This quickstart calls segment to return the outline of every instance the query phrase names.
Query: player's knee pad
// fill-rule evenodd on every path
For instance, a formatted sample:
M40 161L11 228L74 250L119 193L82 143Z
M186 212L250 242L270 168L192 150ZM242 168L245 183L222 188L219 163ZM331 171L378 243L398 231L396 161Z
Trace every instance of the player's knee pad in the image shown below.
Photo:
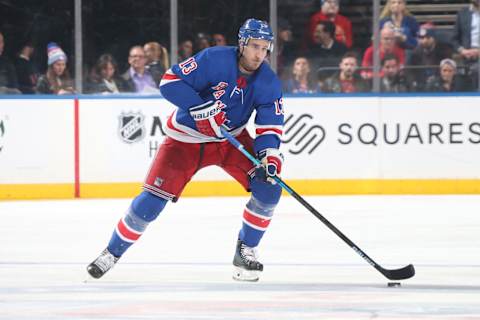
M275 205L279 202L282 190L281 186L278 184L272 184L268 182L260 177L254 177L251 181L250 186L253 197L262 203L276 206Z
M167 200L154 195L146 191L144 191L136 197L132 202L131 209L136 216L141 219L148 223L156 219L165 206L167 202Z

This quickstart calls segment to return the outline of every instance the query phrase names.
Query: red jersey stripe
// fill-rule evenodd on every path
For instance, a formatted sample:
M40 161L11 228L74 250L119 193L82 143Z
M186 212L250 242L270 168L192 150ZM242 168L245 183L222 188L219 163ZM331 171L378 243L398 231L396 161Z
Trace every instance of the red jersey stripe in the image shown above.
M174 126L172 121L172 117L175 115L173 114L171 115L170 115L167 121L167 124L168 128L169 128L178 132L185 134L186 133L182 131L175 127Z
M132 241L136 241L141 235L141 233L138 233L130 230L125 224L124 220L122 218L117 225L118 230L123 237L127 239Z
M173 74L165 73L162 78L164 80L172 80L181 79L175 74Z
M257 135L268 134L268 132L272 132L279 135L282 135L283 131L279 129L273 128L258 128L257 127L256 132Z
M244 211L243 218L248 222L252 224L261 228L267 228L270 222L270 220L269 218L265 219L260 218L251 214L249 211L245 210Z

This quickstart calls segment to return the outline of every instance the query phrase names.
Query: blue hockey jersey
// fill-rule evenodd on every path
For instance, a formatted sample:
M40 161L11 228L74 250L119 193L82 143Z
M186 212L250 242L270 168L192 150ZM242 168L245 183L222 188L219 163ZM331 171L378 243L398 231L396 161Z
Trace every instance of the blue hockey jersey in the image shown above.
M190 115L189 109L211 100L220 100L227 106L223 109L226 113L226 124L231 134L238 135L246 126L253 112L256 111L255 122L256 135L254 144L255 152L268 148L279 148L283 128L284 116L282 101L281 83L267 63L263 62L259 68L251 75L247 76L242 75L238 68L238 53L236 47L215 46L204 50L192 57L174 66L166 72L160 84L160 89L163 96L179 108L168 119L165 130L167 134L174 139L189 143L196 143L222 141L212 137L206 136L196 130L195 122Z

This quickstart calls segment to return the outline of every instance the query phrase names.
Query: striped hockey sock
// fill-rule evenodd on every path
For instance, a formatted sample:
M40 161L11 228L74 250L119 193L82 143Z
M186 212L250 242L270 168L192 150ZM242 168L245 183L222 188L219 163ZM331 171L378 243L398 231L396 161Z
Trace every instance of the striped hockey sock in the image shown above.
M115 257L119 257L123 255L126 250L134 243L138 240L145 230L148 224L149 223L145 221L136 216L130 208L127 213L124 217L120 219L113 233L108 245L108 249Z
M244 210L243 217L243 221L242 228L239 235L239 239L243 241L247 246L252 247L256 247L259 243L270 223L272 216L273 211L267 210L257 210L260 208L253 206L249 206L252 202L251 200L247 205Z

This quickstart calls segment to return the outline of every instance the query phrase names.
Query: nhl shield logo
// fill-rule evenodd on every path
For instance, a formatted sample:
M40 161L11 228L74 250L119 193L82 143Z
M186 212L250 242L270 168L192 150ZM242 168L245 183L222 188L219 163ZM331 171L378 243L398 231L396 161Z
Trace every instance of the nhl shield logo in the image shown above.
M140 112L134 113L133 112L125 113L122 112L119 118L119 127L118 132L122 140L127 143L134 143L139 141L143 139L145 135L144 116Z

